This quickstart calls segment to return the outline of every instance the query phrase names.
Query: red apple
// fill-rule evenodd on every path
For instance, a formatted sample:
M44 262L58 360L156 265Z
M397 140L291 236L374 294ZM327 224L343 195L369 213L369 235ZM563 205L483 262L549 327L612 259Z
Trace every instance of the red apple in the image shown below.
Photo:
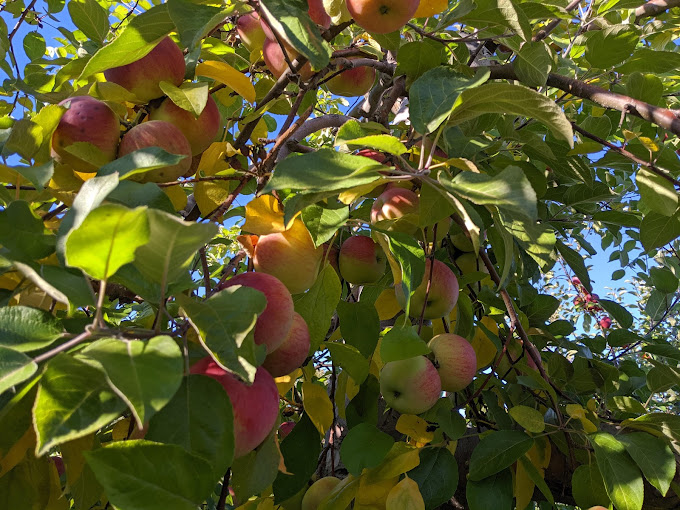
M296 422L292 421L287 421L280 424L278 432L280 441L283 441L292 431L296 424Z
M260 366L257 370L253 384L249 386L230 373L225 371L209 357L205 357L194 365L191 369L191 373L209 376L221 383L228 395L233 409L234 423L235 458L242 457L257 447L269 434L277 421L279 406L279 394L275 381L269 373Z
M331 22L331 18L326 11L323 4L323 0L308 0L308 5L309 7L308 12L310 17L314 23L321 26L326 29L330 28Z
M269 70L277 79L289 68L280 45L275 39L267 38L263 45L263 57L266 65ZM307 62L300 71L300 76L305 80L309 79L312 75L311 65ZM291 48L286 46L286 54L292 63L300 54Z
M437 370L430 360L422 355L411 358L389 362L384 365L380 373L380 389L386 403L395 410L403 414L420 414L430 409L437 401L441 394L441 381Z
M357 152L357 155L360 156L367 157L376 161L384 165L387 160L387 156L380 152L370 149L362 149Z
M383 192L375 201L371 209L371 223L375 224L387 220L398 220L380 226L386 230L395 231L412 234L418 229L416 223L419 210L419 198L413 191L401 188L390 188Z
M608 329L612 326L612 321L610 317L605 317L599 320L599 324L602 329Z
M417 10L421 0L346 0L347 7L355 22L367 31L382 34L393 32L400 29L413 17Z
M368 236L351 236L344 242L340 250L339 259L339 263L340 273L347 282L354 284L360 284L375 283L384 275L386 267L386 257L381 247Z
M54 464L57 470L59 477L61 477L65 472L66 471L64 462L62 457L57 455L53 456L48 457Z
M145 103L164 95L159 85L161 81L167 81L178 87L183 81L186 69L183 53L171 38L165 37L150 53L138 60L126 65L109 69L104 72L106 80L118 84L134 94L140 102Z
M475 350L465 338L454 334L441 334L432 338L428 344L434 355L436 367L441 380L442 390L450 392L459 392L471 383L477 371L477 362Z
M160 120L170 122L180 129L190 144L192 155L196 156L208 148L215 138L219 130L221 118L218 108L213 98L209 95L206 105L200 115L196 117L190 112L176 105L170 98L166 98L159 107L151 111L149 115L149 120Z
M113 161L116 157L116 153L120 136L120 125L118 117L105 103L89 96L76 96L58 103L68 108L61 118L51 140L51 155L59 162L66 165L79 172L92 173L97 171L97 167L92 164L68 152L66 148L75 143L82 142L90 143L101 151L102 163Z
M368 92L372 87L375 81L376 74L375 69L367 66L361 66L346 70L329 80L326 84L327 88L331 93L339 96L350 97L362 96Z
M252 12L240 16L237 21L237 32L241 40L249 51L253 51L262 47L266 36L261 24L259 14L255 11L250 11Z
M427 258L424 277L421 283L416 289L410 300L410 315L414 317L420 317L427 294L427 303L425 307L423 317L427 319L434 319L448 316L454 308L459 296L459 284L455 275L447 265L437 260L434 261L429 292L427 292L427 285L430 277L431 260ZM396 299L404 310L406 302L402 287L399 283L395 288Z
M292 326L288 334L281 345L275 350L268 354L262 366L274 377L280 377L289 374L301 366L307 358L310 348L310 336L308 327L304 319L298 313L294 312Z
M168 122L157 120L142 123L134 127L122 137L117 156L121 157L140 149L150 147L159 147L172 154L185 156L179 163L131 176L130 180L141 182L168 182L176 180L187 172L191 166L192 160L191 148L189 142L179 128Z
M236 285L241 285L255 289L263 293L268 301L265 309L258 318L255 326L254 339L255 343L259 345L265 344L269 353L275 351L285 340L293 324L294 307L291 295L282 282L273 276L264 273L249 272L238 275L228 280L221 285L220 290Z

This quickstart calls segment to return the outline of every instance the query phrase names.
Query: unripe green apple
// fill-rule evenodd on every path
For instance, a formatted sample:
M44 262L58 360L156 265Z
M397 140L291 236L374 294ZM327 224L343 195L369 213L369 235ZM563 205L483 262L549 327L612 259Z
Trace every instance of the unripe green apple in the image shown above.
M419 6L420 0L347 0L347 6L356 23L367 31L382 34L390 33L400 29L413 17Z
M262 47L266 37L260 21L260 16L255 10L238 17L237 24L237 32L241 40L249 51L253 51Z
M435 359L435 364L441 380L442 390L450 392L457 392L468 386L472 381L477 371L477 363L475 351L471 344L463 337L453 334L440 334L431 339L428 345L432 351Z
M258 368L252 385L247 385L230 373L225 371L208 356L196 363L191 369L191 373L209 376L221 383L228 395L232 406L234 418L234 457L239 458L245 455L257 447L269 434L277 421L279 408L279 395L277 386L271 375L262 367Z
M176 180L188 171L192 163L192 157L190 144L182 132L174 125L168 122L158 120L145 122L134 127L123 136L118 151L118 156L122 157L137 150L149 147L159 147L172 154L185 156L180 162L174 165L159 168L131 176L130 180L141 182L168 182Z
M375 81L376 73L374 68L365 66L361 66L346 70L330 79L325 85L331 93L339 96L350 97L362 96L368 92L372 87Z
M310 348L310 336L308 327L304 319L298 313L294 312L292 326L288 334L281 345L275 350L268 354L262 365L273 377L280 377L289 374L301 366L307 358Z
M104 72L105 80L118 84L134 94L141 103L147 103L151 100L164 96L164 94L159 85L161 81L166 81L178 86L183 82L186 70L184 58L182 51L172 39L165 37L147 55L136 61L126 65L109 69Z
M342 481L335 477L324 477L313 483L306 492L302 500L301 510L317 510L321 501Z
M375 201L371 209L371 223L391 231L401 232L411 234L415 233L417 229L417 216L419 212L419 198L413 191L401 188L391 188L385 190ZM388 223L387 220L395 220Z
M420 414L430 409L438 400L442 391L440 378L436 368L429 359L424 356L417 356L410 358L386 363L380 373L380 389L386 403L395 410L403 414Z
M340 273L347 282L354 284L362 284L375 283L384 275L386 268L386 257L382 248L369 237L365 236L351 236L343 244L340 250L339 257L339 263Z
M427 258L423 280L416 289L410 300L409 314L413 317L421 317L427 294L427 301L423 317L427 319L434 319L448 316L454 308L459 296L459 287L457 278L447 265L435 259L432 271L430 271L431 263ZM402 309L406 308L406 299L403 292L402 285L395 285L395 294ZM427 286L430 277L430 273L432 273L430 288L428 293Z

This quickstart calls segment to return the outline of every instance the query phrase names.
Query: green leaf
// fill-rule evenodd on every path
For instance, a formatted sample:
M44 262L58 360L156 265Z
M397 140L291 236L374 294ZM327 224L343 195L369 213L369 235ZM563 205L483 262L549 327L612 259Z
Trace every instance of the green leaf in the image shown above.
M178 389L182 381L184 365L182 354L177 344L169 336L157 336L146 341L136 340L120 340L112 338L106 338L97 341L78 353L78 358L83 361L90 362L105 373L110 387L119 397L127 403L141 429L146 421L168 403Z
M45 310L23 306L0 307L0 346L8 347L21 352L29 352L46 347L62 336L64 329L60 321Z
M661 51L649 48L640 48L634 51L634 55L622 65L617 68L617 72L625 74L631 73L636 71L655 74L660 74L675 70L680 66L680 54L673 51Z
M494 475L478 481L468 480L466 488L466 497L470 510L511 510L513 501L513 479L510 470L504 469Z
M167 3L170 17L176 26L180 38L181 46L189 48L190 51L198 46L202 39L204 39L216 26L220 26L223 21L233 12L233 8L224 8L219 5L210 5L201 1L181 0L169 0Z
M622 424L622 426L644 431L659 437L664 437L676 441L680 441L680 416L664 413L651 413L631 420L625 420Z
M534 433L539 433L543 432L545 428L545 424L543 416L540 412L535 409L522 405L517 405L510 408L508 412L513 419L521 426L528 431Z
M628 413L638 415L645 414L646 412L645 408L639 401L632 397L626 396L612 396L607 402L607 406L612 410L624 413Z
M389 250L397 261L401 270L401 284L404 296L410 296L418 287L422 282L425 276L425 255L423 249L414 237L400 232L391 232L386 237L389 244ZM410 299L406 301L406 308L405 312L408 316L410 304Z
M627 434L622 434L618 436L619 440L624 444L626 450L636 463L649 483L658 489L661 494L665 497L676 473L676 466L674 453L666 442L645 432L635 432Z
M634 25L627 24L625 25L615 25L609 26L598 31L588 38L586 45L585 59L595 68L602 69L608 69L622 62L632 55L639 40L639 35L638 31L634 29Z
M316 247L320 246L332 238L335 234L345 223L349 217L349 208L343 204L339 203L324 207L317 204L306 207L302 212L302 219L310 233Z
M145 206L174 214L175 209L168 195L155 183L140 183L127 180L123 180L119 184L117 188L111 192L107 198L108 201L120 204L130 208Z
M24 264L14 260L13 265L27 277L31 281L48 295L59 302L63 303L67 305L71 304L76 307L85 306L95 306L92 289L82 272L51 265L43 265L39 266Z
M149 242L136 250L135 265L144 276L158 283L171 283L177 280L187 271L190 264L198 249L212 239L217 233L218 229L216 225L208 223L197 223L187 222L173 215L154 209L148 209L147 214L149 222Z
M4 210L0 211L0 242L4 248L10 251L10 255L26 261L44 258L53 253L56 239L53 235L47 234L43 223L32 211L28 202L18 200L10 203Z
M276 428L271 433L257 449L240 458L235 459L232 465L233 473L231 481L236 497L240 501L245 501L252 496L260 493L272 485L277 476L281 458L276 441Z
M385 363L411 358L416 356L429 354L431 351L427 344L417 333L412 327L394 327L386 333L382 340L380 348L380 358Z
M193 82L185 82L179 88L167 81L160 81L160 89L166 94L175 105L191 113L196 117L200 115L204 109L207 103L209 95L209 85L205 82L191 83Z
M339 320L342 337L346 343L356 348L364 358L370 358L373 354L378 342L380 331L380 321L377 311L374 306L362 300L358 302L352 302L340 301L337 306L337 312Z
M644 498L644 484L640 471L626 451L624 445L609 433L599 432L588 436L593 447L598 466L602 476L608 495L618 510L641 510Z
M32 456L27 456L15 467L0 479L0 505L6 509L23 508L29 509L46 508L50 500L51 484L50 473L51 467L46 458L37 459Z
M419 224L420 227L431 226L444 219L449 217L457 211L448 199L438 190L427 182L423 182L420 193Z
M114 41L100 49L87 63L81 74L80 79L84 79L111 68L126 65L144 57L169 33L175 29L175 25L170 17L167 4L162 4L153 7L145 12L134 17ZM108 19L106 22L108 32Z
M633 316L628 310L621 305L613 301L605 299L601 299L599 303L605 311L609 313L620 325L623 328L630 328L633 324Z
M327 342L323 344L329 351L334 364L343 368L352 378L357 384L361 384L367 378L369 371L369 361L360 353L356 347L346 344L331 342Z
M121 510L194 510L209 496L215 484L209 464L204 460L189 453L179 446L155 443L144 440L131 440L111 443L105 447L84 453L87 462L104 488L111 503Z
M413 126L417 131L423 134L434 132L449 115L456 104L463 91L477 87L488 80L489 74L488 70L479 70L473 79L448 67L441 66L430 70L425 73L413 83L409 91L410 103L410 119Z
M593 459L590 463L579 466L574 470L571 480L572 493L577 504L582 508L590 508L598 505L606 507L610 507L610 500L606 490L602 476L595 461Z
M23 41L23 47L27 57L32 61L42 58L44 56L46 49L46 43L44 37L39 32L35 31L26 34ZM108 22L107 27L108 29Z
M440 65L444 59L443 48L440 43L432 40L425 39L421 41L410 42L402 45L399 49L397 57L398 61L394 76L405 75L411 83L426 72Z
M351 428L343 440L340 449L340 456L343 463L350 473L355 476L359 476L364 468L372 468L379 465L394 443L394 439L371 424L367 423L361 423Z
M382 134L371 135L344 141L347 146L357 146L374 149L379 151L397 155L401 155L409 151L408 150L405 145L394 136Z
M65 258L68 265L72 267L77 267L81 269L94 279L105 280L114 274L119 268L135 259L135 250L149 241L149 227L145 208L129 209L125 207L113 204L108 204L91 211L79 227L71 232L66 241Z
M51 160L41 165L28 167L20 166L11 168L20 174L34 185L38 191L43 191L46 185L48 184L54 173L54 161Z
M256 366L261 362L258 348L255 344L252 335L258 316L266 308L266 299L262 292L247 287L237 286L218 291L206 301L198 302L184 295L177 295L176 299L200 334L201 342L211 354L214 360L226 369L237 374L248 381L253 382Z
M495 474L510 466L528 451L534 443L533 439L524 433L516 430L500 430L489 434L483 438L473 451L470 460L469 479L475 481L479 481Z
M649 251L663 246L674 240L680 236L680 216L677 212L671 216L667 216L651 211L645 215L640 226L640 240L645 249Z
M541 87L545 86L549 74L552 69L553 61L551 53L544 41L530 42L523 44L516 58L513 62L513 67L520 81L524 84L531 87Z
M457 462L452 453L446 448L424 448L420 450L420 464L406 475L417 483L424 501L426 510L433 510L449 500L455 494L459 479Z
M325 338L340 298L342 289L336 272L330 265L326 265L321 271L314 284L306 293L297 295L294 299L295 311L301 315L309 327L311 347L310 352L314 352Z
M262 192L267 193L275 190L288 189L311 192L327 192L347 189L372 182L380 177L379 170L384 170L384 166L369 158L341 153L334 150L322 148L318 151L298 156L291 156L277 164L274 174Z
M659 291L666 294L676 293L678 287L678 279L671 270L661 267L652 267L649 271L652 285Z
M583 258L579 252L569 247L561 241L557 240L555 246L560 254L577 276L588 291L592 291L592 286L588 272Z
M649 296L644 311L654 322L662 318L671 305L671 297L664 293L654 289Z
M54 446L86 435L98 430L118 417L125 408L125 403L116 396L109 388L105 378L99 370L66 354L60 354L49 362L41 378L33 412L34 422L37 438L36 455L44 455Z
M108 11L101 6L96 0L70 0L68 3L68 10L72 21L89 39L101 43L105 40L109 30Z
M680 350L674 346L669 344L663 344L651 345L647 345L642 348L642 351L680 361Z
M125 155L103 166L98 170L97 175L102 176L117 174L120 179L124 179L136 174L147 172L156 169L177 164L187 156L171 154L158 147L146 147Z
M527 41L531 40L532 35L530 23L523 11L516 8L512 0L475 0L476 8L467 14L463 16L460 20L467 24L471 24L478 27L499 25L507 28L510 32L514 32L524 40Z
M281 34L292 47L309 60L313 68L317 70L321 69L329 64L332 50L330 46L321 36L319 29L308 15L309 5L303 0L261 0L260 7L275 33Z
M2 154L6 156L16 153L28 160L34 156L44 142L44 134L40 126L28 119L20 119L13 123L9 137L5 142L2 148Z
M573 148L573 130L571 124L560 107L550 98L526 87L507 83L494 83L485 84L463 92L450 118L450 123L458 124L486 113L492 113L513 114L535 119L544 124L552 131L555 136L564 140Z
M678 208L678 195L673 184L660 176L644 169L639 169L636 175L636 181L641 199L649 209L664 216L672 216Z
M644 74L636 72L629 75L626 84L626 92L629 96L654 105L658 104L662 97L664 90L664 86L662 80L658 77L652 74Z
M232 463L234 451L233 413L231 404L227 395L220 383L209 377L201 375L190 375L183 379L179 389L170 401L151 418L145 438L152 441L181 446L189 453L204 458L212 466L214 478L221 476ZM206 413L207 408L210 412Z
M38 365L30 358L21 352L6 347L0 346L0 394L12 387L30 378L38 369Z

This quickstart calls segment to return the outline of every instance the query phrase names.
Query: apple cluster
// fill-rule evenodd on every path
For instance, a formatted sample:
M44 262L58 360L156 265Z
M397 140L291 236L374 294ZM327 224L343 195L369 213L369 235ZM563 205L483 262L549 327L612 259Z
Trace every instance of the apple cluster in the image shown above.
M578 277L571 278L571 282L579 293L574 299L573 302L577 309L581 309L596 316L599 325L602 330L606 330L610 328L612 324L612 321L610 317L606 315L602 315L604 310L599 303L600 298L597 294L588 292L587 290Z

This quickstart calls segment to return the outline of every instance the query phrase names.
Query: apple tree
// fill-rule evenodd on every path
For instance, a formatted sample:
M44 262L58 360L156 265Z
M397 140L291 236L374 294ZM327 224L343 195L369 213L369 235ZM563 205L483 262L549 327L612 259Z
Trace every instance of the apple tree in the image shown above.
M600 508L630 510L680 508L678 387L680 382L679 314L680 60L680 0L248 0L185 0L112 2L103 0L9 0L0 5L0 51L3 76L0 108L0 509L153 510L226 509L344 510ZM618 265L611 277L606 258Z

